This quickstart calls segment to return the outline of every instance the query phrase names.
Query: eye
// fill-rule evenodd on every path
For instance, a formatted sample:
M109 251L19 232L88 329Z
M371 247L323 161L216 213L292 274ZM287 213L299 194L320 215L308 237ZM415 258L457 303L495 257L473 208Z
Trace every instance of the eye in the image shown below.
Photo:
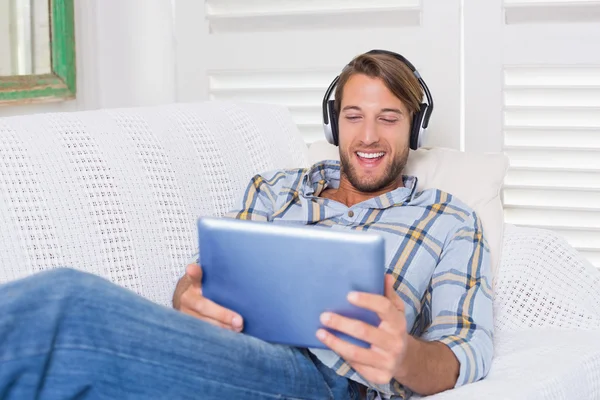
M392 124L397 122L399 120L395 119L383 118L381 120L386 123Z
M346 119L350 121L356 121L361 118L360 116L356 116L348 115L350 116L346 116Z

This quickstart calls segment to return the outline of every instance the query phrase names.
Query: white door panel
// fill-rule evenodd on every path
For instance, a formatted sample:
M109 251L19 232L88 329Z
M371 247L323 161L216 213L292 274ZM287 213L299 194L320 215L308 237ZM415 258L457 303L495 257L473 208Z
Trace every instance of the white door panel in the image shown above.
M289 107L307 142L324 138L322 129L321 106L323 95L330 82L354 56L374 48L379 48L399 52L410 60L419 70L432 91L435 103L427 144L455 148L460 144L460 0L408 0L340 1L263 0L254 2L230 0L209 0L202 9L190 1L175 2L178 42L189 44L195 43L201 54L189 55L178 54L178 64L191 63L196 67L178 66L178 99L185 101L212 99L234 99L282 104Z

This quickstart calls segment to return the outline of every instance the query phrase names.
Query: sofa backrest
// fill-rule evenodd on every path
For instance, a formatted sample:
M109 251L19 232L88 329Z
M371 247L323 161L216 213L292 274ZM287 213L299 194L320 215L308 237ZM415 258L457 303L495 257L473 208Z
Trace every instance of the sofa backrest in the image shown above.
M45 114L0 118L0 283L57 266L67 266L88 271L107 278L159 303L169 304L174 285L198 247L196 237L196 219L204 215L221 215L232 207L253 175L264 170L308 166L307 149L287 109L276 106L225 102L208 102L195 104L179 104L154 107Z

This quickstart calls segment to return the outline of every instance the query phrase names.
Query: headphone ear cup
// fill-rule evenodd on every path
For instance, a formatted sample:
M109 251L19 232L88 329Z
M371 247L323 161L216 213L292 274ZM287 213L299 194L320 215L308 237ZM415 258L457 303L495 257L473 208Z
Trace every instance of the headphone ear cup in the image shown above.
M328 109L330 125L332 139L331 143L336 146L339 146L339 138L338 121L337 114L335 110L335 100L329 100L327 104L328 105Z
M413 150L417 150L420 145L420 138L422 130L423 123L423 119L425 115L427 107L427 104L421 104L419 110L413 117L410 135L410 148Z

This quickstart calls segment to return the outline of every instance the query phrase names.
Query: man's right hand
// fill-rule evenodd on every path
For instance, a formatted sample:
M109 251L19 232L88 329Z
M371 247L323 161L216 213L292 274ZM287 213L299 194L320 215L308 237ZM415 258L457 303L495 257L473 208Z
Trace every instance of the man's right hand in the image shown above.
M197 264L189 264L186 269L186 274L179 280L173 296L173 307L182 312L210 323L233 331L240 332L243 328L243 320L240 315L209 300L202 295L201 280L202 282L202 268Z

